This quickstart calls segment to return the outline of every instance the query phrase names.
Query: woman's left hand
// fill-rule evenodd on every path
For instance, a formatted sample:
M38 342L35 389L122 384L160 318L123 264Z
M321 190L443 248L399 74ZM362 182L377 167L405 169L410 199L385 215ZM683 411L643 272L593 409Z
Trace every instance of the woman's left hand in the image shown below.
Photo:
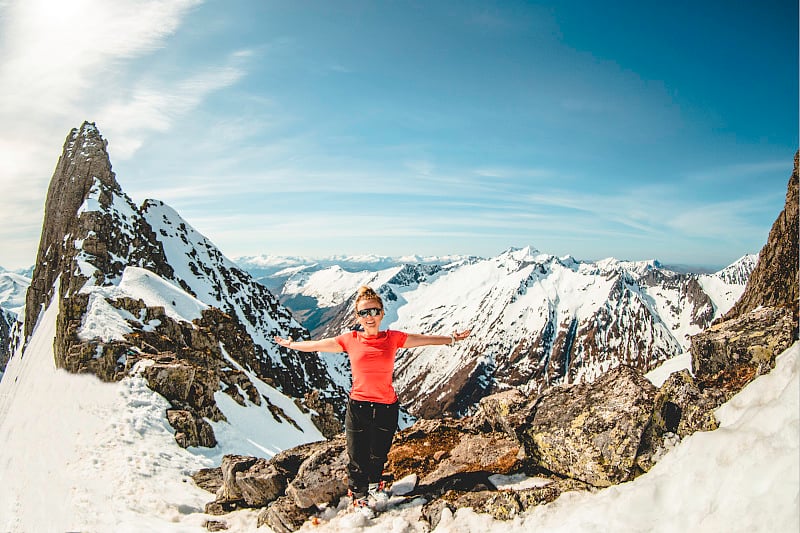
M460 341L466 338L470 335L471 331L471 330L467 329L459 333L459 332L454 331L453 334L453 339L456 341Z

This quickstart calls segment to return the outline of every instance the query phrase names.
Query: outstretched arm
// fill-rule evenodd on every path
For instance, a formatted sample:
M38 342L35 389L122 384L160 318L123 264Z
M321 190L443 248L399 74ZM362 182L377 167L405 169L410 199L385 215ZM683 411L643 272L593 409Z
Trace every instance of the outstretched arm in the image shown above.
M338 353L344 351L336 340L337 339L331 337L318 340L300 341L294 341L291 339L284 339L275 335L274 339L276 343L283 347L304 352L319 352Z
M470 335L471 330L467 330L460 332L455 332L449 336L424 335L420 334L409 334L403 346L405 348L411 348L429 345L450 345L466 338Z

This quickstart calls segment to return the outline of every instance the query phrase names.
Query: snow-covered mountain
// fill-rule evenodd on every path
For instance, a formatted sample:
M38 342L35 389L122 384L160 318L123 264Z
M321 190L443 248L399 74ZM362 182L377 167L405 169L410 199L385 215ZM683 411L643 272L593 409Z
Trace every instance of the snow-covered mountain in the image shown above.
M25 342L30 342L41 316L54 304L58 309L54 354L57 366L75 373L91 373L106 381L116 381L134 375L146 377L148 385L171 403L169 422L176 430L176 439L184 446L214 446L217 440L210 424L238 418L230 404L260 412L298 428L311 425L312 431L300 430L299 442L305 442L338 432L337 407L343 404L346 384L337 383L321 359L301 355L276 345L273 336L301 337L306 331L266 288L232 262L168 206L157 200L147 200L138 208L122 190L111 169L105 142L93 124L86 123L69 134L48 191L41 242L24 309ZM270 401L277 393L300 405L303 420L296 420Z
M258 281L272 290L276 289L280 290L289 278L300 273L311 273L333 267L338 267L347 272L376 271L392 268L406 264L441 265L468 258L468 256L425 256L415 255L394 257L375 255L365 255L351 256L343 255L319 257L265 255L255 256L242 256L233 258L238 265L255 277Z
M359 285L371 285L381 292L388 310L382 326L422 333L448 334L455 329L472 328L472 337L454 347L438 346L408 350L398 355L396 381L412 413L419 415L464 414L484 395L511 386L521 386L534 393L552 384L592 380L623 362L646 370L689 349L689 338L729 309L744 290L747 275L752 269L758 256L746 256L716 274L680 274L664 268L656 261L627 262L614 259L583 263L568 256L559 258L528 247L508 250L495 258L462 258L449 263L399 264L384 269L352 271L336 264L324 269L295 271L285 280L278 296L315 335L333 335L354 325L351 301Z
M19 321L23 320L26 290L30 284L30 278L26 276L24 272L11 272L0 267L0 379L3 374L8 360L19 341L21 331Z
M25 306L25 297L27 289L30 284L30 277L20 273L5 270L0 267L0 307L17 315L20 315Z

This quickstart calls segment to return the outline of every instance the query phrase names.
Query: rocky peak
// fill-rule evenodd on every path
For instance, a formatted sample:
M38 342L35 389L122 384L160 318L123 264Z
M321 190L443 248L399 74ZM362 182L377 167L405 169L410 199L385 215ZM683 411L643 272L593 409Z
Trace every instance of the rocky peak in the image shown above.
M84 122L80 128L71 130L64 144L62 154L59 158L47 193L43 225L35 268L26 301L25 336L30 336L39 313L52 297L50 291L57 276L61 273L63 265L71 262L72 256L65 242L66 235L74 233L78 211L88 196L96 180L112 190L118 190L119 186L114 175L106 148L108 144L100 135L94 123Z
M236 266L169 207L155 200L147 200L139 209L123 191L114 176L104 141L94 124L86 123L69 133L49 188L37 261L26 299L25 339L33 332L41 309L47 306L57 290L59 311L54 344L56 366L75 373L91 372L106 381L118 380L147 367L143 374L152 389L162 394L172 405L168 421L177 429L176 438L183 446L213 445L214 435L205 419L220 420L225 416L217 407L214 394L222 389L242 406L263 404L252 380L259 380L316 412L308 417L328 434L338 430L336 410L324 403L332 397L337 399L329 404L341 407L345 392L333 380L323 363L277 346L272 340L274 335L297 338L308 334L268 290ZM93 315L117 321L122 326L113 336L91 327Z
M774 222L769 234L767 243L760 252L757 264L749 279L743 295L733 308L726 314L723 320L729 320L747 313L759 307L774 307L790 309L793 314L796 328L798 312L798 288L800 284L798 276L798 205L800 201L798 197L798 163L800 151L795 154L793 171L788 182L785 205L782 211Z
M800 281L798 267L798 151L795 155L793 171L788 182L785 206L773 224L766 244L760 252L756 266L749 278L743 294L730 311L706 330L691 338L692 367L694 372L705 384L739 380L746 376L746 381L768 371L774 366L775 358L798 339L798 288Z

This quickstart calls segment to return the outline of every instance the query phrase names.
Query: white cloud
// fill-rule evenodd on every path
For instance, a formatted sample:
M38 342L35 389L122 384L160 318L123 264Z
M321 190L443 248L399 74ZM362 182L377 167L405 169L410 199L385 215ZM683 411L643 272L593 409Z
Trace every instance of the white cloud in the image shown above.
M165 46L169 37L175 33L198 0L75 0L68 2L41 0L19 0L0 3L0 110L0 161L0 241L3 245L0 264L9 267L29 266L34 259L47 186L66 134L84 120L96 121L107 138L113 135L114 157L130 157L143 142L148 132L167 130L175 119L197 107L209 93L235 83L243 74L240 64L252 55L249 50L234 51L226 65L188 74L177 82L152 78L134 82L132 91L123 89L135 75L128 60L152 53Z
M97 121L103 125L104 136L114 140L114 156L122 159L129 159L143 143L147 133L154 131L167 131L177 119L195 108L212 92L232 85L244 75L244 71L236 66L225 66L215 69L210 69L169 85L153 80L142 83L126 94L109 103L98 112ZM234 53L234 58L242 57Z

